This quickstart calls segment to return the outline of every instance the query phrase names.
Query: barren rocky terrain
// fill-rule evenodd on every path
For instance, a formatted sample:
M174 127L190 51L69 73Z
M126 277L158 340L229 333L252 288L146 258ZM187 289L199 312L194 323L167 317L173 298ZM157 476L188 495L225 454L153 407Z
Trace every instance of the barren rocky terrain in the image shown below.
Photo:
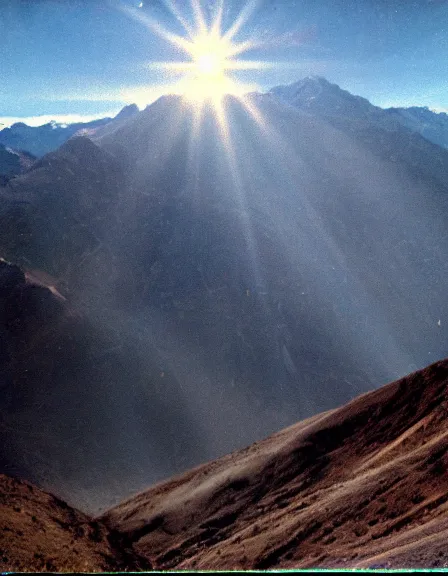
M0 570L5 571L58 572L92 572L134 570L141 570L151 568L147 562L138 560L136 555L128 549L122 539L101 524L69 506L60 499L42 491L28 482L0 475Z
M61 500L23 481L5 476L0 477L0 565L3 570L70 571L139 570L153 568L160 569L199 569L347 567L448 567L447 539L448 535L448 361L441 361L426 369L359 397L343 407L314 416L250 446L154 486L94 519L72 508Z
M448 362L444 361L358 398L342 408L326 412L301 422L249 447L158 485L111 510L101 520L127 536L138 553L149 559L158 568L222 569L226 568L361 567L448 567L448 505Z

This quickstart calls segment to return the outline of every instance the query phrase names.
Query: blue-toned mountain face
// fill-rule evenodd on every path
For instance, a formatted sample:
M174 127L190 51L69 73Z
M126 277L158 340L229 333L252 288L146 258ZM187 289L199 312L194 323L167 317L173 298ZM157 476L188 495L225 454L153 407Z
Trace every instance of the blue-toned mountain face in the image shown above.
M388 131L396 131L400 125L413 132L422 136L427 140L444 148L448 148L448 115L443 112L437 113L425 107L394 108L382 109L373 105L367 100L359 96L355 96L333 84L321 77L309 77L287 86L280 86L272 89L271 93L289 104L314 114L320 115L329 120L344 119L355 127L368 123Z
M0 186L6 184L9 179L24 172L31 167L36 158L30 154L26 152L15 150L0 144Z
M244 103L230 97L225 100L226 124L220 124L212 109L205 107L199 122L196 109L176 96L164 97L136 115L86 136L71 139L0 190L0 245L3 255L61 294L64 322L56 324L64 339L40 329L10 343L10 371L1 389L9 405L0 418L11 429L5 462L14 455L18 467L71 500L95 508L158 479L247 444L304 417L334 407L367 390L447 356L448 326L447 272L448 152L397 122L391 122L387 113L318 78L262 95L251 95ZM66 460L63 448L68 440L76 447ZM43 434L29 435L38 422Z
M391 108L387 110L394 118L405 126L419 133L428 140L445 148L448 148L448 114L443 112L436 113L425 107L411 107L409 108Z
M90 133L108 124L112 121L119 122L128 118L137 113L138 109L136 105L128 105L114 118L105 118L85 123L76 123L65 125L51 122L38 127L29 126L24 123L18 123L14 124L10 127L0 130L0 144L20 150L24 150L37 157L40 157L58 148L71 137L79 132L84 133Z

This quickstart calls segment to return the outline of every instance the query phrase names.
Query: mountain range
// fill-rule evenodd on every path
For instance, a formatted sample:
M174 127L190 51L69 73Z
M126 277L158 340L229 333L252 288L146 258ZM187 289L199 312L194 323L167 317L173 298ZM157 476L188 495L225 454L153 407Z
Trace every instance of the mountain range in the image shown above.
M138 108L135 104L124 107L114 119L108 117L88 122L82 122L67 124L61 124L53 121L37 127L29 126L23 122L19 122L0 130L0 145L19 150L24 150L36 157L40 157L58 148L71 137L78 133L90 133L98 128L106 125L113 121L119 122L130 117L138 112ZM0 172L2 167L0 163Z
M448 148L448 114L444 112L435 112L426 107L393 107L384 109L373 105L366 99L359 96L355 96L333 84L321 77L309 77L288 86L279 86L272 89L271 93L300 108L328 118L343 118L353 121L367 121L387 130L397 130L397 125L401 125L419 134L429 141L444 148Z
M320 77L308 77L289 86L280 86L272 89L271 93L281 97L299 107L317 112L319 107L324 114L339 115L345 114L349 117L368 117L370 121L379 122L384 128L398 123L418 133L431 142L445 148L448 148L448 114L444 112L435 112L426 107L390 108L384 110L371 104L365 98L355 96ZM139 109L134 103L124 107L114 119L108 117L84 123L61 124L53 121L38 127L29 126L22 122L16 123L0 130L0 144L15 150L24 150L32 157L40 157L56 149L76 134L92 134L102 127L114 128L114 122L126 119L138 113ZM0 174L8 173L0 160ZM24 171L23 166L20 171L14 171L14 175Z
M317 77L265 93L224 100L225 120L206 105L201 111L177 96L165 96L142 111L69 139L0 189L0 255L20 268L4 263L1 377L0 425L8 433L0 451L3 468L58 494L76 507L96 513L149 484L246 445L322 410L330 410L369 390L447 356L447 254L448 151L398 121L394 115Z
M392 115L401 123L411 129L419 133L428 140L445 148L448 148L448 114L444 112L435 113L426 107L411 107L407 108L391 108L386 110Z

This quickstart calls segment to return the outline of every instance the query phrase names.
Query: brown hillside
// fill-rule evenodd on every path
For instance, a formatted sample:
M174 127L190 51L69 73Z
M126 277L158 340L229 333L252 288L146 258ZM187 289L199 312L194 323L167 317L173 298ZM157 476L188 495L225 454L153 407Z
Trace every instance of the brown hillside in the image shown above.
M448 566L448 423L448 361L441 361L421 371L358 398L341 408L312 417L249 447L159 484L109 511L101 520L122 533L138 553L150 560L157 569L184 568L209 569L301 567Z
M251 446L164 482L128 500L95 520L26 482L0 475L0 566L2 570L25 571L100 571L185 568L226 569L240 568L349 567L448 567L447 539L448 535L448 363L447 359L356 399L344 407L312 417Z
M27 482L0 475L0 570L5 571L58 572L97 572L148 569L149 565L145 562L139 562L135 556L130 555L122 539L101 524L69 506L61 500L44 492Z

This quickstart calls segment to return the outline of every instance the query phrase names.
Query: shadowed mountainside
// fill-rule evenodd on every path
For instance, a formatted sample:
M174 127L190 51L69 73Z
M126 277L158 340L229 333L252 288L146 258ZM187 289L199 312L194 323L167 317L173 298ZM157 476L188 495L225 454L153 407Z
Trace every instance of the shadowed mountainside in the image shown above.
M191 459L210 457L202 447L196 423L191 421L178 393L179 384L168 370L161 379L159 366L152 358L143 363L144 344L119 330L102 329L74 310L56 288L57 280L38 270L26 271L0 260L0 460L1 472L15 475L36 483L89 511L110 505L160 475L186 468ZM131 382L128 389L122 385Z
M5 186L9 179L24 172L29 169L36 159L35 157L28 153L6 147L0 144L0 186Z
M127 548L123 538L83 513L68 506L64 501L44 492L31 484L20 480L0 475L0 569L4 571L25 572L66 572L77 573L133 570L134 571L151 569L150 564Z
M341 408L314 416L249 447L160 484L112 509L101 519L124 535L138 553L150 560L157 569L252 569L331 567L448 567L446 540L448 533L448 361L443 361L358 398Z

